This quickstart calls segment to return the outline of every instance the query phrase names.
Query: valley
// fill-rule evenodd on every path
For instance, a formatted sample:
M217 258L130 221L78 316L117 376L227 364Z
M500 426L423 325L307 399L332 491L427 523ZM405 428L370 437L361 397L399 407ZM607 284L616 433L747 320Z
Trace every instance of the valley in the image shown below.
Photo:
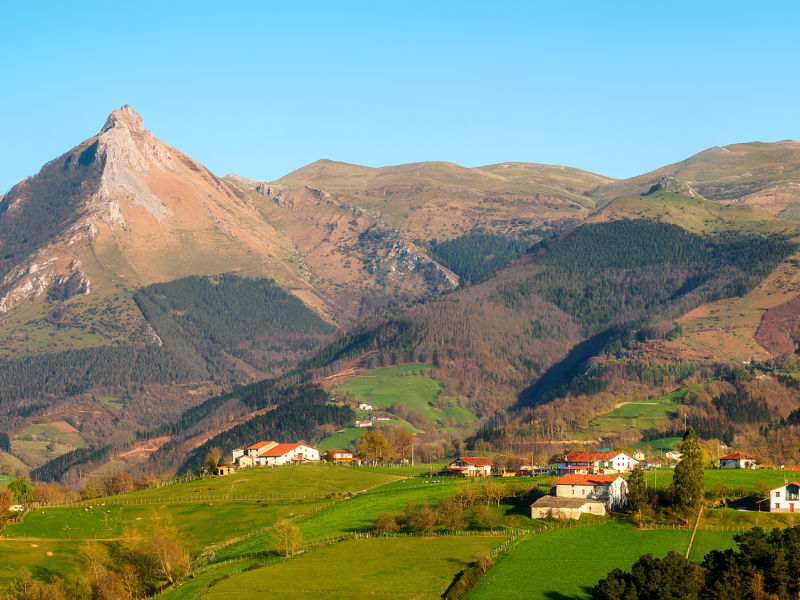
M234 588L253 595L295 593L294 597L349 597L370 593L377 577L399 597L589 597L594 584L614 567L628 569L645 550L663 558L672 550L698 562L711 550L734 548L733 533L759 526L793 526L795 517L752 510L757 499L786 478L782 466L800 463L800 360L797 355L800 224L796 193L800 160L796 141L717 147L645 175L619 180L573 168L512 162L469 168L443 161L373 168L322 159L270 182L214 173L144 129L142 118L127 104L110 115L100 132L43 167L0 198L0 492L24 507L23 513L3 509L0 583L18 585L25 566L34 585L60 585L89 564L110 583L137 574L137 592L172 598L228 597ZM647 514L618 510L608 517L583 515L574 527L553 519L531 519L531 503L550 492L559 456L604 448L646 456ZM352 455L361 467L324 464L245 469L215 478L216 466L257 440L290 440ZM697 532L672 504L673 458L688 427L698 435L705 489ZM504 477L474 483L444 476L447 465L459 457L487 459ZM135 548L158 541L171 546L176 572L144 569ZM745 452L761 468L732 474L719 468L722 455ZM590 550L609 538L620 550L597 560ZM367 439L386 444L378 459L368 458ZM301 589L291 586L308 569L320 575ZM278 545L286 531L301 540L290 551ZM29 498L18 490L26 480L35 482ZM511 477L530 465L537 477ZM576 563L594 566L574 578Z

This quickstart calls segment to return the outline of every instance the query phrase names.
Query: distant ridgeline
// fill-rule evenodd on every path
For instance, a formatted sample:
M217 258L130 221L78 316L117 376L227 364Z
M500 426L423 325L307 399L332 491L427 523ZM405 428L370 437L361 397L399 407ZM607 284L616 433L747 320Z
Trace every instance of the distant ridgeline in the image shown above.
M320 344L334 329L300 301L267 279L252 279L228 275L216 277L191 277L146 287L135 293L135 301L162 341L162 346L137 347L131 344L73 350L14 359L0 359L0 410L8 415L12 411L7 403L28 398L62 397L81 393L94 386L125 387L130 384L177 384L215 379L225 382L238 381L247 378L236 363L240 360L263 372L274 372L293 363L302 355Z

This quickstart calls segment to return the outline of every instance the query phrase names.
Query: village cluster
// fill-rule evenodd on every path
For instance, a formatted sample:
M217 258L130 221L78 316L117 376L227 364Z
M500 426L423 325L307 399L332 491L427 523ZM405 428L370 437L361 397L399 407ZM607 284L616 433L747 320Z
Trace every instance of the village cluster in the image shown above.
M643 453L636 452L631 455L625 452L605 449L598 451L565 453L553 467L535 467L524 462L517 474L547 474L560 476L549 494L538 499L531 506L531 519L578 519L581 513L604 515L625 505L627 498L627 483L621 474L628 473L637 465L646 468L660 468L662 461L646 460ZM348 450L330 450L321 456L319 449L304 443L278 443L274 441L261 441L243 449L233 449L230 462L219 463L214 472L218 475L226 475L244 468L275 466L305 462L318 462L322 459L338 464L358 463L358 457ZM792 481L769 491L769 497L762 500L770 512L800 512L800 483ZM485 457L460 457L447 464L447 474L469 477L487 477L492 475L493 462ZM741 453L735 453L720 458L720 469L754 469L758 466L755 458ZM665 455L669 461L680 461L682 457L679 452L671 451ZM786 470L800 470L800 466L790 465Z

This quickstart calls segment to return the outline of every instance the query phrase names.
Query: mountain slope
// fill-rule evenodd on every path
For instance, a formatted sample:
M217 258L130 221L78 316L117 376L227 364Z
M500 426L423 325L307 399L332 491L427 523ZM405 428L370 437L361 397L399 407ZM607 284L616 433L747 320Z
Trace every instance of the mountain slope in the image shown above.
M599 186L592 194L601 204L621 196L638 195L648 192L652 186L665 176L675 177L689 185L705 198L724 205L737 205L756 206L791 219L800 219L800 142L788 140L772 143L755 142L710 148L687 159L632 178Z

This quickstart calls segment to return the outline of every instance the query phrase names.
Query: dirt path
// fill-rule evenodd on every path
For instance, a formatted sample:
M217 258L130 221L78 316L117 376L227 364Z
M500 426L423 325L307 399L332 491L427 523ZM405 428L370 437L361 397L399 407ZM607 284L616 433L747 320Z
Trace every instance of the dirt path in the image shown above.
M623 406L631 404L644 405L656 405L660 403L654 402L629 401L625 401L623 402L617 403L614 408L614 410L615 410Z

